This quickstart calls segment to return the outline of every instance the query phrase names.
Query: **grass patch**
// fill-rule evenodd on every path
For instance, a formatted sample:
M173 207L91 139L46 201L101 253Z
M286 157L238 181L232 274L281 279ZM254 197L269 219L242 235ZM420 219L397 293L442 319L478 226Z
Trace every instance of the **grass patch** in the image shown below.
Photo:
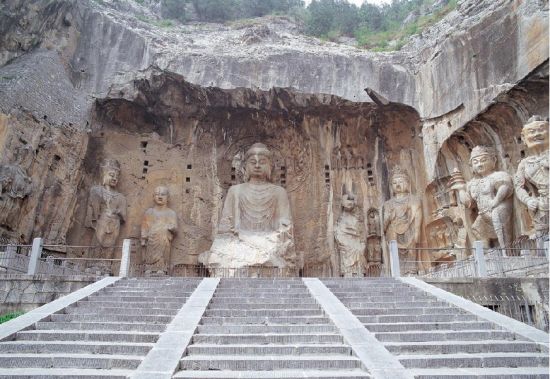
M2 315L0 315L0 324L4 323L17 317L25 313L21 311L16 311L14 312L9 313Z
M367 27L361 27L354 33L360 47L375 51L396 51L401 49L412 35L418 34L428 27L433 25L439 21L457 7L457 0L451 0L447 5L432 14L419 17L415 21L403 26L397 23L390 26L387 31L377 32L373 32Z

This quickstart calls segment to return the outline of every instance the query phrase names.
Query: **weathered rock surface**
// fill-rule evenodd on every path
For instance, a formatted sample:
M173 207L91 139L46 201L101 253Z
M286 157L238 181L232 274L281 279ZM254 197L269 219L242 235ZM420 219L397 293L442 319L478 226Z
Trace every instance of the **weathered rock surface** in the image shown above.
M8 237L27 241L38 234L53 242L90 243L92 236L83 226L88 191L99 179L98 162L104 158L118 158L123 168L118 189L128 200L128 222L121 228L120 237L138 237L142 213L151 206L150 195L158 184L169 187L172 206L178 215L179 230L173 244L171 265L176 268L197 263L197 255L210 248L227 188L242 181L234 167L234 157L259 140L275 151L275 182L288 190L295 226L295 244L307 266L325 274L335 270L333 231L342 185L357 187L359 208L365 221L368 214L378 214L389 195L388 170L399 164L410 173L412 193L423 198L423 222L420 246L437 247L431 234L443 225L454 230L442 244L455 243L463 218L446 185L451 172L456 167L470 180L469 152L474 145L490 145L496 147L499 169L513 174L526 149L518 137L523 123L533 114L548 115L548 3L543 1L463 1L443 20L414 38L399 53L374 53L298 35L295 25L283 19L265 19L246 25L190 24L161 28L157 22L159 8L155 1L144 1L145 7L129 0L80 1L72 0L38 1L15 0L0 6L0 94L2 163L14 162L16 150L29 145L35 153L25 166L35 188L21 206L21 217L1 226ZM515 204L521 217L515 217L514 236L529 233L529 217ZM374 105L364 90L367 86L389 100L388 105ZM376 236L374 252L382 242L369 224L364 226L366 234Z

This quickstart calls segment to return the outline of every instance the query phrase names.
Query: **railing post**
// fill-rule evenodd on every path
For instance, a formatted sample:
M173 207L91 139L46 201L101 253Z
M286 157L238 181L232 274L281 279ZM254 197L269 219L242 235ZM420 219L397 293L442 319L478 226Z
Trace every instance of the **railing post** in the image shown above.
M121 277L128 277L130 265L131 240L129 239L124 239L123 242L122 249L122 253L120 266L119 275Z
M27 274L31 275L35 275L37 272L38 267L40 258L42 253L43 241L43 239L39 237L33 239L31 254L28 267Z
M482 278L486 278L488 276L487 271L486 263L484 254L483 243L482 241L474 241L474 254L477 272L478 277Z
M400 267L398 249L397 241L395 240L391 240L390 243L389 247L390 251L390 262L391 276L395 278L397 278L401 276L400 271Z

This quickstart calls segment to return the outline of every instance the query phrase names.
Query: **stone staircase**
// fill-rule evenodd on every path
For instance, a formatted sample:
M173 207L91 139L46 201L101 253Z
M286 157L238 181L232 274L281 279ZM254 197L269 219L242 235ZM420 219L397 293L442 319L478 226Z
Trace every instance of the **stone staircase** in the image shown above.
M353 356L351 348L345 344L338 330L325 315L300 279L222 279L180 363L180 371L175 374L175 378L233 378L352 378L359 379L371 377L361 367L361 361Z
M548 378L548 351L546 347L504 330L492 323L442 301L423 291L394 279L362 279L324 279L323 282L338 298L389 351L396 356L400 363L415 377L424 379L439 378Z
M139 364L155 343L159 336L199 283L201 279L163 278L140 279L124 279L34 324L32 328L18 332L11 341L0 342L0 377L36 377L45 378L76 377L80 378L93 377L126 378Z

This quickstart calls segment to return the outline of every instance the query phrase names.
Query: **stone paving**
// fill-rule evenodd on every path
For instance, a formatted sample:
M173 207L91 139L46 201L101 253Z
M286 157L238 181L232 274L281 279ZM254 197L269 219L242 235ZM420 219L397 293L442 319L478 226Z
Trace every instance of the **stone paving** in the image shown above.
M38 377L45 378L68 377L99 377L126 378L141 362L155 344L160 334L185 302L200 280L192 279L172 278L168 279L133 279L121 280L35 323L33 327L16 333L13 340L0 342L0 377Z
M366 329L374 333L376 338L383 343L386 349L395 355L404 367L417 378L425 379L430 378L548 378L548 349L544 344L536 343L442 300L417 288L393 279L324 279L323 282L363 324Z
M420 281L407 278L399 280L386 278L374 279L236 279L152 278L128 279L106 278L0 326L0 378L123 378L146 379L191 378L229 379L246 378L316 378L320 379L411 378L427 379L436 378L548 378L548 334L493 312Z
M292 279L222 279L180 364L180 371L173 377L180 378L349 378L361 379L371 377L362 368L362 362L353 355L350 346L344 343L338 328L333 324L310 294L300 278Z

